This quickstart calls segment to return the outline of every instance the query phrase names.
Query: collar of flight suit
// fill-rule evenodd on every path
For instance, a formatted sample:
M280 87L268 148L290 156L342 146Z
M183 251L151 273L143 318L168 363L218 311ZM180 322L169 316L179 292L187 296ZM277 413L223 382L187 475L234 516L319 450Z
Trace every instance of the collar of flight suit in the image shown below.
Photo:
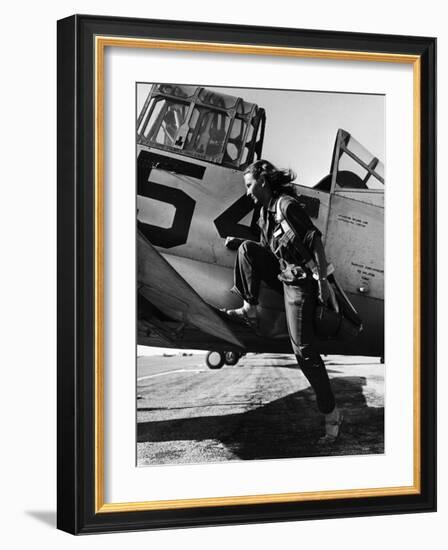
M279 197L272 197L269 202L266 208L267 211L271 213L275 213L276 209L276 204Z

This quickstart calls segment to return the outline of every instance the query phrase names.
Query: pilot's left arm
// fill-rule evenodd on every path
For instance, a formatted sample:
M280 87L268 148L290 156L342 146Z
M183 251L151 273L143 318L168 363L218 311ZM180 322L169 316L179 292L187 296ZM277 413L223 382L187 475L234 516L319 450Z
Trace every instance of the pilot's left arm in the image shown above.
M242 243L244 241L241 238L228 236L225 240L225 247L230 250L236 251Z
M312 249L315 262L317 267L318 277L319 294L319 298L324 304L328 301L331 296L327 276L327 262L323 245L321 239L320 235L313 240L313 249Z
M255 231L253 231L253 238L243 238L230 236L226 237L225 244L224 242L226 248L236 251L245 241L251 241L256 242L266 247L268 246L265 235L261 231L257 236Z
M229 236L228 238L227 236L224 244L227 249L236 251L240 246L244 242L250 240L255 242L259 242L264 246L266 245L261 241L256 241L254 237L254 239L244 239L237 237L233 237Z

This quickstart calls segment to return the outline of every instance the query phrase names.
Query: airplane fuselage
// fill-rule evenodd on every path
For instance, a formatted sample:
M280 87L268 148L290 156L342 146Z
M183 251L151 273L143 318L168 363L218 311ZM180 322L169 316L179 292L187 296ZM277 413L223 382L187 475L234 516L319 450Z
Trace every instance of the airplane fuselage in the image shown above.
M205 301L216 308L237 307L241 302L240 298L231 292L235 253L225 248L225 237L232 236L254 239L255 212L252 203L246 198L242 171L139 145L137 162L138 174L137 216L139 229L171 265ZM366 190L354 192L344 191L328 192L297 185L297 193L316 226L321 230L328 260L333 263L338 280L363 319L364 331L355 341L348 344L337 342L322 344L321 351L329 353L354 353L362 355L382 355L384 346L384 311L383 217L382 192ZM279 295L273 307L270 294L270 309L282 310L282 299Z

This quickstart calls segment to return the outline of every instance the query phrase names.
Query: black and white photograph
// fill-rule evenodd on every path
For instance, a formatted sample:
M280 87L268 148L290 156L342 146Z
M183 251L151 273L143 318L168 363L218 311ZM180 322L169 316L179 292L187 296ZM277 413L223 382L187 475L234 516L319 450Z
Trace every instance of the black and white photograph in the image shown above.
M138 82L136 86L136 226L137 275L136 466L215 463L231 461L384 454L385 375L384 322L385 95L319 90L312 91L221 87L198 84Z
M2 537L4 549L89 550L106 541L109 550L131 545L157 550L275 550L281 544L314 549L378 550L378 546L415 550L444 548L448 521L448 439L442 435L448 422L448 400L442 396L448 380L442 344L448 327L447 245L448 224L444 158L448 145L448 30L443 2L356 1L277 2L154 2L103 0L40 3L25 1L5 3L2 34L2 268Z

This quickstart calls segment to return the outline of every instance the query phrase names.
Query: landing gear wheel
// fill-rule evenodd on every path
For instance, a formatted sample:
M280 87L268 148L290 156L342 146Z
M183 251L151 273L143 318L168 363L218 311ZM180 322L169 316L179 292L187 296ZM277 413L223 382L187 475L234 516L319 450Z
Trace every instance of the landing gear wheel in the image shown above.
M231 366L233 366L237 364L241 356L238 352L230 351L229 351L225 353L225 364Z
M224 353L216 351L211 351L207 353L205 361L206 361L207 366L211 369L219 369L223 366L225 361L225 357Z

